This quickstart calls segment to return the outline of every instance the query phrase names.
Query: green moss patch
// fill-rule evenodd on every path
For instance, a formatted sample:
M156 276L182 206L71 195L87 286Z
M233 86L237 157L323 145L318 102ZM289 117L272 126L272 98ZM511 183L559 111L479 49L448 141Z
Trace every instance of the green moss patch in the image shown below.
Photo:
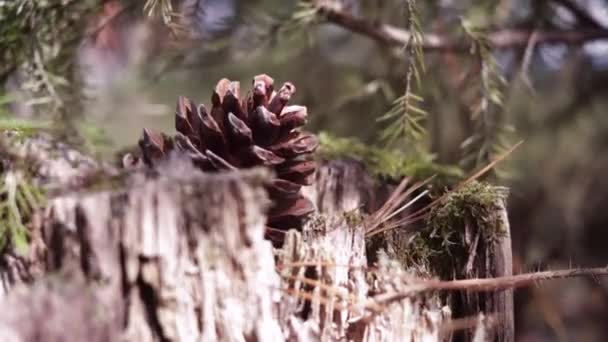
M478 227L481 234L480 238L486 243L494 243L505 234L500 205L503 195L500 190L490 184L475 181L461 189L450 194L438 205L433 208L430 212L424 228L415 232L394 233L389 242L392 246L397 258L407 267L426 268L440 276L449 278L453 277L455 270L461 270L468 257L469 242L466 241L465 232L465 224L472 224Z
M433 154L423 153L406 153L396 149L383 148L365 144L354 138L346 138L333 136L322 131L318 136L320 141L320 148L317 155L321 158L329 159L352 158L363 162L367 167L370 172L379 177L386 177L394 179L398 179L408 176L420 181L433 175L437 176L435 184L453 184L463 176L462 170L457 167L448 165L441 165L434 162Z

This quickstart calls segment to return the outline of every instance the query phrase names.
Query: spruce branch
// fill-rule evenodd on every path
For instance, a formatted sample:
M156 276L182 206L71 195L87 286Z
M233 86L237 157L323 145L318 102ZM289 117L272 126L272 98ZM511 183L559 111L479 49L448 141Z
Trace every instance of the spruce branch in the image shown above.
M474 132L460 145L463 152L463 157L460 165L466 169L472 169L486 163L491 160L493 156L499 154L508 148L508 135L514 129L505 122L503 106L504 92L507 83L502 75L484 30L474 26L464 19L461 26L471 41L471 51L479 61L480 74L479 85L480 98L478 104L471 109L471 121L474 126Z
M420 146L427 135L426 127L424 126L428 113L420 106L424 99L413 91L414 85L419 89L422 83L421 73L425 72L424 53L421 47L424 37L421 25L418 16L418 12L416 0L406 0L407 14L409 25L409 31L413 33L404 47L406 54L407 71L405 77L405 90L404 94L393 102L393 107L385 114L376 120L379 122L388 121L392 121L381 133L381 139L389 143L393 143L400 139L404 140L408 146L413 146L412 150L407 152L419 153L422 149Z

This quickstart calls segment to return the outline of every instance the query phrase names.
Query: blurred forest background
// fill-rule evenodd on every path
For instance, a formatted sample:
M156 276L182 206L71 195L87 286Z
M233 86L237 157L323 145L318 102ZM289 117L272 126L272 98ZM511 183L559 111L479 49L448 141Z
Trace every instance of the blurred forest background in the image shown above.
M209 104L214 84L222 77L239 80L246 89L255 74L268 73L278 82L291 81L297 86L296 102L307 106L311 119L307 128L321 134L324 154L347 153L366 160L378 175L390 177L429 171L457 179L521 139L526 142L488 180L511 187L509 211L512 228L515 272L583 266L604 266L608 260L608 213L603 209L608 197L608 115L608 2L601 0L336 0L301 1L265 0L0 0L0 128L47 129L101 157L113 160L117 151L135 146L144 126L172 132L174 107L178 94ZM582 278L548 283L516 292L516 331L519 341L608 341L608 284Z

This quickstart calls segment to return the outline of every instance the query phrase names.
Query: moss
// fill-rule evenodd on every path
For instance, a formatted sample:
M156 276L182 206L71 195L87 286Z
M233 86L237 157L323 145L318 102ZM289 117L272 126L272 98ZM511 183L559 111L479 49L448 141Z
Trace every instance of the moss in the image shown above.
M3 116L4 115L0 115L0 131L4 132L11 131L13 132L13 135L22 139L31 137L41 131L47 131L51 129L51 123L46 121L41 121L27 120Z
M406 153L399 150L367 145L354 138L343 138L333 136L324 132L319 133L320 147L318 157L326 159L353 158L362 161L373 174L378 177L386 177L394 179L399 179L405 176L409 176L417 180L421 180L437 174L436 185L445 184L453 184L463 176L462 170L457 167L448 165L442 165L435 162L432 154L424 153L415 153L417 154Z
M464 219L468 215L482 231L485 238L494 240L504 234L502 230L501 217L497 214L499 209L498 205L501 195L493 185L481 182L474 181L458 191L454 192L447 197L442 205L434 207L429 216L428 225L435 234L444 235L451 232L454 224L459 224L464 225Z
M434 207L429 214L424 228L413 233L395 233L388 239L395 253L395 257L407 267L421 267L430 269L439 276L450 278L457 272L463 268L468 256L468 243L465 239L464 228L467 220L474 223L479 229L481 234L481 239L487 243L494 243L505 234L504 227L500 213L499 200L503 195L493 185L476 181L448 195L441 204Z
M363 222L365 219L365 215L358 210L359 209L353 209L355 210L347 211L343 212L343 217L346 223L349 227L353 227L360 226Z

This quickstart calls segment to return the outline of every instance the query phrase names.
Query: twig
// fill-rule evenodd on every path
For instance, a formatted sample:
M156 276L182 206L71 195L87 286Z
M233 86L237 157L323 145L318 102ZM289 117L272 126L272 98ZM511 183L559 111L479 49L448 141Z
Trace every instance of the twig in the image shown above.
M341 26L354 32L371 38L383 44L398 47L404 46L410 41L411 33L406 30L389 25L373 23L363 18L354 16L331 7L319 4L319 13L325 17L328 22ZM537 44L546 43L560 43L572 45L594 40L608 38L608 29L600 28L590 28L575 30L538 30L536 40ZM527 46L533 31L521 29L501 29L488 33L487 37L489 45L493 48L523 48ZM468 51L471 43L464 39L455 39L448 36L435 33L425 33L422 46L426 50Z
M532 83L532 82L529 76L529 70L533 55L534 55L534 51L536 47L538 38L538 32L539 31L535 30L530 37L526 47L522 61L520 73L521 77L523 81L534 94L535 90Z
M479 325L480 322L479 315L470 316L461 318L451 319L449 320L441 326L441 331L444 333L450 333L461 330L465 330L475 328ZM491 327L497 324L499 315L501 314L495 313L494 314L486 315L485 320L486 325Z
M365 308L371 312L371 316L367 316L362 319L369 320L376 314L380 314L389 305L404 299L418 296L425 293L437 291L459 291L476 292L499 291L530 285L541 281L586 276L590 276L595 279L599 276L608 276L608 266L601 268L589 268L539 272L494 278L478 279L470 279L446 281L436 280L424 281L407 286L404 290L398 292L384 293L369 299L365 302ZM321 296L315 297L313 293L294 289L281 289L290 295L311 301L317 298L321 304L328 305L333 302L337 309L346 309L355 305L352 294L340 292L339 289L323 283L317 280L290 276L285 276L286 279L301 281L307 284L320 287L345 299L344 296L350 297L351 302L338 302L334 299ZM451 328L455 330L469 328L471 322L463 321ZM497 315L491 315L492 319L496 319Z
M127 13L128 10L135 8L136 3L134 2L127 5L125 5L116 12L105 18L99 23L94 27L86 32L85 31L84 37L85 39L89 38L94 37L99 33L107 26L111 24Z
M594 18L582 8L577 4L569 0L553 0L553 2L565 8L573 14L581 24L585 25L585 26L599 29L606 28L602 25Z
M303 267L312 266L335 267L342 267L352 269L357 269L372 270L375 268L361 265L337 264L333 262L325 261L312 261L290 262L277 264L277 268L280 270L291 268Z
M381 294L371 299L373 306L384 305L420 294L439 290L476 292L497 291L505 290L529 285L540 281L585 276L608 276L608 266L603 268L593 268L573 269L554 271L548 271L493 278L481 279L470 279L446 281L435 280L414 284L402 291L398 292Z

